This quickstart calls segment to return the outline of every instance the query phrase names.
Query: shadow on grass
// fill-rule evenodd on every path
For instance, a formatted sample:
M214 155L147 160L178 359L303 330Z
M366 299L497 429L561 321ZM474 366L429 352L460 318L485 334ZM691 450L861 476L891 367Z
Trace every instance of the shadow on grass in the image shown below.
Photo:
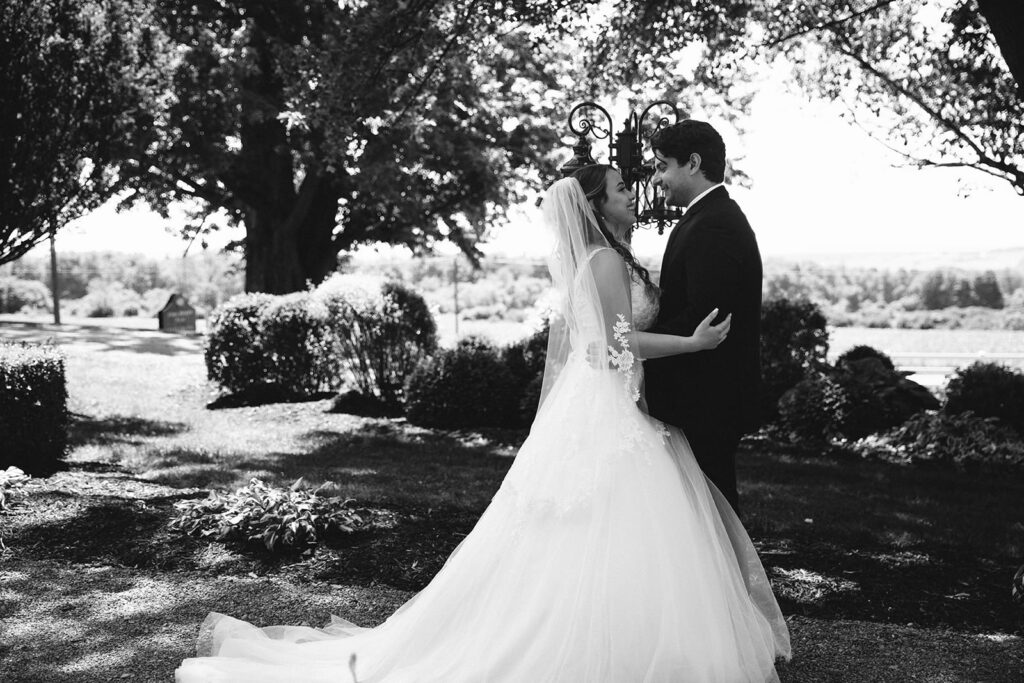
M205 405L207 410L217 410L258 406L281 403L306 403L324 400L334 396L334 392L321 392L310 395L296 395L288 393L275 385L265 384L241 391L222 395Z
M83 415L73 414L69 427L69 446L73 448L86 445L140 444L155 437L172 436L189 431L191 427L186 423L147 419L133 416L123 416L117 415L98 418Z
M104 497L83 503L82 499L66 492L56 491L37 496L30 502L36 511L35 521L15 525L5 537L5 543L20 553L38 559L45 559L84 564L110 564L130 567L175 568L186 565L199 542L170 531L167 526L173 502L196 496L191 494L151 497L144 501Z
M41 323L9 322L0 322L0 333L5 339L35 343L51 342L60 345L68 343L84 344L101 351L126 351L167 356L193 355L202 351L202 337L197 335L186 335L147 330L67 324L59 326Z
M968 474L950 469L901 466L828 455L804 455L776 444L746 442L740 458L740 482L745 525L758 546L785 612L818 617L860 619L883 622L1024 633L1024 617L1010 598L1010 580L1024 553L1024 519L1019 501L1024 499L1024 480L993 474Z

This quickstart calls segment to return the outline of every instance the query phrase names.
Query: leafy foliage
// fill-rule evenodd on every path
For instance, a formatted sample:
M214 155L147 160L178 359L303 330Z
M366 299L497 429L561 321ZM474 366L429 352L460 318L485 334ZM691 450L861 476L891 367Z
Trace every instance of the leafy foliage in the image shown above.
M778 419L775 425L792 441L825 442L838 435L846 408L847 398L841 386L833 378L826 374L815 374L799 381L796 385L786 391L778 402Z
M67 443L68 409L64 358L61 352L50 346L0 343L0 434L3 438L0 453L0 465L7 466L14 465L32 474L49 474L58 467L58 462L65 454Z
M261 322L263 312L275 301L272 296L264 294L247 294L234 297L212 315L209 321L204 350L204 357L208 377L230 392L240 392L252 390L265 385L268 372L268 360L263 344Z
M65 224L100 205L125 187L126 175L117 171L121 160L144 138L148 125L140 110L149 83L151 47L146 32L135 28L145 25L144 12L136 3L63 0L11 0L0 6L0 48L5 66L0 75L4 106L0 110L0 264L17 259Z
M26 474L19 468L14 466L10 466L0 472L0 512L8 510L27 495L24 489L24 485L32 478ZM0 548L2 548L2 540L0 540Z
M885 353L867 345L855 345L840 355L836 361L836 366L840 368L850 367L857 362L867 359L874 359L880 362L884 369L891 372L895 372L895 366L891 358Z
M532 334L515 343L508 346L502 351L502 359L512 375L518 397L518 406L521 423L525 425L532 423L538 407L543 380L550 327L550 322L546 319L538 330Z
M330 353L333 345L328 307L306 293L296 293L276 298L261 310L258 325L260 350L264 355L261 364L264 369L264 382L273 386L289 397L300 397L313 395L336 385L336 371Z
M353 500L319 496L299 488L300 479L289 490L271 486L254 477L248 485L228 494L212 491L206 500L192 500L175 503L177 512L169 525L172 529L221 541L230 541L261 545L271 552L285 553L289 552L312 553L316 546L332 534L350 533L367 525L362 515L352 507Z
M934 410L940 407L939 401L924 387L895 370L891 360L881 352L866 346L858 346L843 354L837 361L834 376L845 396L845 404L841 415L837 415L837 426L842 435L851 439L856 439L900 425L912 416L923 410Z
M16 278L0 276L0 313L16 313L23 308L46 308L49 304L49 291L44 283L33 280L24 280Z
M1015 430L1019 435L1024 436L1024 372L994 363L977 362L965 368L958 369L947 385L944 412L954 415L969 411L980 417L997 419L1007 426Z
M400 406L404 397L405 381L420 361L437 349L437 325L422 296L404 285L364 276L341 275L332 277L317 288L314 295L328 310L331 339L330 355L334 372L359 393L380 400L387 409Z
M406 417L414 424L447 429L488 426L517 426L519 419L520 390L512 373L503 361L499 350L484 339L470 339L461 341L454 349L442 349L435 355L421 362L408 379L406 387Z
M957 414L927 411L916 415L901 425L883 434L864 438L854 444L854 449L861 454L903 464L932 463L960 466L966 468L1008 468L1019 469L1024 467L1024 444L1013 430L1001 425L995 418L981 418L968 411Z
M192 234L213 228L197 218L218 209L246 228L246 289L283 293L302 289L308 280L317 283L334 270L338 252L379 240L425 250L437 239L449 239L476 259L476 241L507 205L554 170L548 154L559 145L549 122L558 108L557 60L545 32L531 31L530 24L551 22L563 4L526 0L494 4L431 0L340 3L327 0L200 3L175 0L158 4L155 24L174 59L167 75L167 99L173 104L154 121L158 142L135 154L133 183L147 202L161 208L182 197L200 202Z
M763 398L762 415L768 422L778 414L778 402L784 393L796 385L808 373L824 364L828 349L828 335L825 318L818 306L806 300L793 301L784 299L767 300L762 307L761 328L761 361L763 377Z

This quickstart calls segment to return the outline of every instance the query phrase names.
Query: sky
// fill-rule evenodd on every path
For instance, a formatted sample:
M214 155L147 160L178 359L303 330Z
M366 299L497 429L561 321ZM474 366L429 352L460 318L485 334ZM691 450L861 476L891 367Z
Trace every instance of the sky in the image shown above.
M865 132L840 118L839 104L812 102L788 92L781 80L768 81L754 100L747 132L741 141L725 126L721 126L728 150L743 148L743 168L753 181L750 188L730 187L730 191L750 219L764 257L812 258L816 255L847 256L932 252L983 252L1024 249L1024 200L1007 183L968 169L920 169L893 167L902 160ZM57 238L58 252L111 250L158 256L180 256L186 244L168 228L184 218L180 214L167 221L142 208L119 214L109 204L69 225ZM490 255L517 258L543 258L545 244L538 211L532 202L512 209L510 225L496 231L483 250ZM658 258L667 238L651 230L640 230L634 239L634 248L641 258ZM211 249L242 236L240 229L212 234L208 239ZM441 253L454 252L452 245L443 245Z

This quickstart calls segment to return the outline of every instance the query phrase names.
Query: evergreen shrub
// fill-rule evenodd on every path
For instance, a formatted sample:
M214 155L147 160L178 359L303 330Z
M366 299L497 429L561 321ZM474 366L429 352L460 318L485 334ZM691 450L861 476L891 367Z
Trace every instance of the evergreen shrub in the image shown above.
M998 419L1024 437L1024 372L996 363L976 362L969 367L958 369L947 385L944 412L953 415L969 411L980 417L989 417Z
M30 474L49 474L57 469L67 447L68 411L64 355L52 346L23 344L0 343L0 468L15 466Z
M520 421L519 409L522 398L515 378L507 366L499 349L481 339L471 339L461 343L452 349L445 349L422 361L408 379L405 389L406 417L414 424L447 429L490 426L516 427Z
M262 314L275 300L274 296L261 293L237 295L213 312L209 320L204 350L204 357L208 378L231 393L247 391L266 385L266 379L271 370L268 356L265 349L262 331Z

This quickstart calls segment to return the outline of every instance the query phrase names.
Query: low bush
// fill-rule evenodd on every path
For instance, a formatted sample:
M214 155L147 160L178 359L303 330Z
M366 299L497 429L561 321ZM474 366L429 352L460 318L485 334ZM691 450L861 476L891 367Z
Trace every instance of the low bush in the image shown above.
M64 355L51 346L0 343L0 466L16 466L32 474L48 474L55 470L66 451L68 418Z
M353 275L335 275L314 290L314 296L327 307L332 338L331 360L336 377L355 390L381 402L390 409L395 409L403 403L406 381L418 364L437 349L437 326L423 297L401 283L385 281L379 278Z
M817 374L805 378L783 394L778 403L779 415L775 426L791 441L827 442L840 433L846 411L846 396L841 386L832 378L826 374Z
M6 276L0 276L0 313L17 313L24 308L45 310L49 308L51 301L51 297L49 289L44 283L36 280L27 280Z
M550 326L546 320L534 333L505 348L502 353L502 357L513 378L518 399L519 422L527 426L532 422L538 406L546 358Z
M277 297L261 310L257 326L265 371L264 381L288 397L309 396L334 387L337 377L330 356L332 341L329 325L328 309L324 304L303 292Z
M844 410L837 428L842 435L850 439L856 439L900 425L907 419L923 410L933 410L940 407L939 401L923 386L907 378L904 373L897 371L888 356L868 346L857 346L839 357L832 375L844 392Z
M836 361L836 366L841 367L849 363L869 358L877 359L888 371L895 371L895 366L891 358L883 352L867 345L855 345L840 355Z
M965 368L959 369L950 380L946 389L946 403L943 410L947 413L953 415L969 411L980 417L989 417L998 419L1024 437L1024 372L994 363L977 362Z
M884 433L860 439L852 445L854 450L862 455L902 464L929 463L951 465L969 469L1024 469L1024 444L1013 430L1001 424L994 418L982 418L968 411L957 414L927 411L914 416L903 424Z
M271 486L254 477L248 485L228 494L212 492L207 499L175 502L176 513L170 523L170 528L189 534L225 541L263 546L270 552L310 554L326 538L333 534L349 533L367 526L363 516L352 507L353 500L325 497L297 488L301 480L288 489Z
M439 351L436 355L422 361L408 379L405 389L406 415L410 422L425 426L450 429L489 426L518 426L520 419L519 409L522 398L515 378L505 363L499 350L480 338L461 342L456 348Z
M261 324L263 311L274 302L275 297L267 294L256 293L237 295L213 312L209 321L204 350L204 357L208 377L229 392L244 392L266 385L266 378L270 372L268 357L264 347Z

